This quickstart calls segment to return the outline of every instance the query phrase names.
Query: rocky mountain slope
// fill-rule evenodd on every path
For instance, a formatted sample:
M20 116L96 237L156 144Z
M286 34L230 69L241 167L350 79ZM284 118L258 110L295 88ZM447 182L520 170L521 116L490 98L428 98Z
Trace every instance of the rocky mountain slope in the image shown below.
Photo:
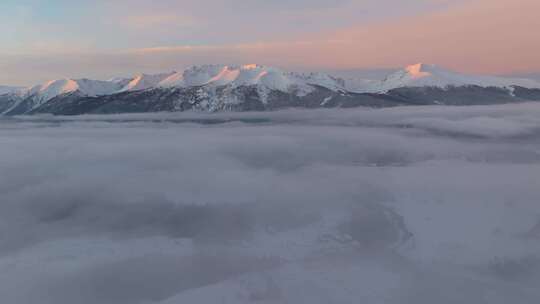
M183 71L152 75L143 74L130 78L120 78L106 81L83 79L68 79L54 80L26 89L0 89L0 113L7 115L16 115L46 113L61 115L74 115L90 113L115 113L198 110L211 112L220 111L260 111L291 107L313 108L328 107L385 107L401 105L459 105L492 104L536 100L540 100L540 82L527 79L467 75L454 72L432 65L415 64L393 73L381 80L361 80L343 79L322 73L300 73L288 72L275 68L256 65L233 66L217 65L194 66Z

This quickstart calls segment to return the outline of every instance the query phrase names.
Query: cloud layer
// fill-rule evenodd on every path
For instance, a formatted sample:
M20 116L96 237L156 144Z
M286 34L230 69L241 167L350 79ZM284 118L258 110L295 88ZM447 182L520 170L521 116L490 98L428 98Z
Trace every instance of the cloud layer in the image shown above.
M540 295L534 287L540 282L540 216L538 184L540 168L540 106L536 104L477 107L426 107L373 110L364 109L205 114L181 113L67 117L23 117L0 120L0 293L0 302L25 304L102 303L212 303L218 301L226 303L355 303L361 298L370 303L537 303Z

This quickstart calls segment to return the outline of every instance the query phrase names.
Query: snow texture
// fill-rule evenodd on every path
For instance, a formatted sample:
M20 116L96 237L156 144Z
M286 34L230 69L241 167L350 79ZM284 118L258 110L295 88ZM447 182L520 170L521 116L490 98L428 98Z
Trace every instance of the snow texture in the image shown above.
M226 86L233 88L245 86L255 86L262 95L271 91L292 92L302 97L313 91L314 86L322 87L338 92L347 91L359 93L384 93L396 88L409 87L437 87L442 88L466 86L495 87L510 89L515 86L519 86L527 88L540 88L540 81L529 79L466 75L447 70L437 66L419 63L392 73L383 79L367 79L350 76L344 79L324 73L307 73L287 72L277 68L251 64L239 66L215 65L207 65L193 66L182 71L150 75L146 74L141 74L131 78L115 78L105 81L82 79L75 80L71 79L52 80L40 85L25 89L0 86L0 94L7 93L15 93L25 97L33 97L39 105L59 95L77 92L85 96L97 96L129 91L135 91L159 88L181 88L205 86L211 87Z
M444 69L435 65L433 65L418 63L420 64L411 65L401 70L391 74L381 81L365 81L362 83L358 83L356 88L351 87L351 91L364 92L386 92L393 89L405 87L437 87L441 88L467 86L511 88L513 86L519 86L527 88L540 88L540 82L535 80L516 78L509 78L489 76L476 76L463 74Z

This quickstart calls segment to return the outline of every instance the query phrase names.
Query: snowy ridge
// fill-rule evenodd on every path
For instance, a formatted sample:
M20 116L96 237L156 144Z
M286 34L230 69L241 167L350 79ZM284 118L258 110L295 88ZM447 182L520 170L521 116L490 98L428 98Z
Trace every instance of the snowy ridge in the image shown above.
M412 65L391 74L382 80L364 79L349 79L345 80L323 73L300 73L283 71L277 68L253 64L237 66L221 65L205 65L193 66L179 72L173 72L158 74L142 74L128 78L115 78L105 81L85 79L67 79L52 80L40 85L24 89L14 87L0 86L0 95L11 93L23 98L31 98L37 107L38 106L59 95L76 92L83 96L96 96L109 95L117 93L161 88L218 87L227 86L231 88L236 88L246 86L255 86L262 97L266 96L270 91L278 91L293 94L297 96L305 96L314 91L318 86L336 92L373 93L383 94L394 89L406 87L435 87L445 89L451 87L473 86L506 88L511 91L516 86L533 89L540 89L540 82L536 80L517 78L466 75L441 68L436 65L420 64Z
M311 85L315 85L327 88L333 90L343 90L343 84L337 79L325 74L318 73L314 73L307 75L296 73L285 72L279 69L271 67L267 67L254 64L240 66L210 65L196 66L189 68L182 72L174 73L159 83L158 87L180 87L203 86L230 86L234 88L244 86L256 86L267 89L288 92L292 90L307 92L311 91Z
M212 87L227 86L234 88L244 86L256 86L262 91L275 90L285 92L293 91L300 95L304 95L312 91L314 86L324 87L335 91L344 90L344 82L329 75L318 73L305 74L285 72L279 69L252 64L240 66L210 65L193 66L181 72L174 72L158 74L141 74L131 78L114 78L106 81L83 79L74 80L68 79L51 80L43 84L20 90L19 95L25 98L32 97L39 105L57 96L69 93L77 92L84 96L98 96L124 92L144 90L156 88L182 88L198 86L208 86ZM5 92L14 92L16 89L6 87ZM0 95L4 88L0 87Z
M388 76L383 81L366 83L362 86L358 87L352 90L359 92L363 92L384 93L394 89L405 87L435 87L442 88L466 86L494 87L509 88L513 86L519 86L527 88L540 88L540 82L534 80L517 78L509 78L490 76L476 76L463 74L444 69L437 66L419 63L407 67Z
M24 97L31 97L42 102L47 101L59 95L77 92L85 96L96 96L112 94L120 89L120 84L110 81L106 81L83 79L74 80L70 79L60 79L46 82L46 83L32 87L21 92Z
M154 88L161 82L174 74L174 73L166 73L153 75L143 74L139 75L134 78L124 87L120 90L121 92L143 90L147 89Z
M91 96L93 97L113 94L122 88L122 83L120 82L83 79L74 80L65 78L65 79L52 80L39 85L24 89L19 89L11 92L17 99L9 109L5 110L2 114L9 112L17 108L26 101L29 110L34 109L44 104L50 100L56 97L64 94L77 93L83 96Z
M16 93L24 88L21 87L5 86L4 86L0 85L0 95Z

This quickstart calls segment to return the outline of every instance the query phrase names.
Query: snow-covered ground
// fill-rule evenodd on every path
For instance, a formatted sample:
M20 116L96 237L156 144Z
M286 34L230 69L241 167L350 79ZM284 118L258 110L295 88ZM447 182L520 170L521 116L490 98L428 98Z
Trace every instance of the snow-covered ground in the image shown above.
M0 302L23 304L91 304L276 303L403 303L420 304L443 303L540 303L540 103L514 105L465 107L423 107L383 109L297 110L263 113L226 113L216 114L176 113L67 117L38 116L0 119Z

